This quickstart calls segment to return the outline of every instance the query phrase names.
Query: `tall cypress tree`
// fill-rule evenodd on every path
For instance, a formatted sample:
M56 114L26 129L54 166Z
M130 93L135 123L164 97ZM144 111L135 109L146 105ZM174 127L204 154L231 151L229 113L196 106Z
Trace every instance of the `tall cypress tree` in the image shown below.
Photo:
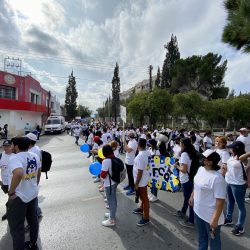
M155 82L155 86L159 88L161 83L160 67L158 67L158 69Z
M73 74L73 69L69 77L68 84L66 88L65 105L66 113L69 119L74 119L77 114L77 104L76 100L78 96L78 94L76 88L76 82L75 78Z
M164 88L170 88L171 86L171 79L172 81L171 72L173 67L175 63L179 58L180 60L180 54L178 46L177 37L172 34L170 42L168 42L166 46L165 44L164 47L167 51L166 53L166 57L163 64L162 73L162 78L161 87Z
M119 113L120 95L120 84L119 71L119 67L117 62L114 71L114 75L112 81L112 112L115 119L115 123L117 121L117 117Z

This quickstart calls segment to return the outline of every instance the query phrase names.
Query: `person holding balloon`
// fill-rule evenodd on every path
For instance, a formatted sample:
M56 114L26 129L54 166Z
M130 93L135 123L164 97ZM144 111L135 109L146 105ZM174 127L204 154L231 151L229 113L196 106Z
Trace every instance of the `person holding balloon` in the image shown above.
M104 158L101 154L101 150L99 150L103 147L103 143L99 136L94 136L94 145L92 149L91 151L90 149L90 153L92 153L97 161L101 163L102 162L102 158ZM99 175L95 178L94 183L100 182L101 180Z
M107 144L103 146L102 151L103 155L105 158L102 162L101 174L100 175L103 180L106 195L110 213L105 213L106 220L102 221L102 225L106 227L110 227L115 226L116 222L117 199L116 195L118 183L115 182L109 177L112 176L112 164L111 159L115 157L114 152L111 146Z

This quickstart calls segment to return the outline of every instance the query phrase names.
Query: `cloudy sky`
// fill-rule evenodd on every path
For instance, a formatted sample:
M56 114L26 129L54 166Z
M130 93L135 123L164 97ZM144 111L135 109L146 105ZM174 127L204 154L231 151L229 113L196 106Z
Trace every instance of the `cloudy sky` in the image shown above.
M177 36L180 52L182 58L194 55L204 55L209 52L220 53L228 63L228 68L225 78L226 86L235 89L236 93L250 91L250 76L249 71L250 55L241 53L221 42L221 34L226 21L226 13L223 7L223 0L87 0L0 0L0 70L4 70L3 59L8 56L22 58L22 71L31 72L32 76L39 80L44 88L51 91L58 96L62 105L64 102L65 90L72 68L77 79L77 89L79 94L78 103L88 106L92 111L101 106L111 92L111 83L115 62L119 63L120 69L121 89L125 90L133 86L136 82L148 78L148 65L153 65L155 74L158 66L162 67L165 55L164 46L170 39L172 33Z

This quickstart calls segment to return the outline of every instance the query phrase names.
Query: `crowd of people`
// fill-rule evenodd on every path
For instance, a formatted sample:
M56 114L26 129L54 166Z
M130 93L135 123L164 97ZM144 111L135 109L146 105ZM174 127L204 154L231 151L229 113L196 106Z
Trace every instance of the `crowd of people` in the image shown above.
M94 182L103 182L99 186L101 192L104 184L107 206L111 213L105 213L106 220L102 222L102 226L115 226L117 205L116 192L118 183L109 180L112 173L112 159L118 157L124 152L125 156L124 162L126 167L128 183L124 188L126 195L134 195L142 201L140 207L134 209L133 213L143 215L137 223L138 226L144 226L150 222L150 203L158 200L158 189L152 186L148 194L148 159L157 155L168 157L173 155L175 159L174 165L179 172L179 178L183 195L183 206L172 215L179 217L181 226L191 228L197 228L199 245L199 249L207 249L209 244L211 249L221 249L220 230L222 226L233 225L233 213L236 202L238 211L238 218L231 231L233 235L238 236L243 235L246 216L246 209L245 204L250 202L250 194L246 197L247 185L247 175L249 171L250 141L249 129L242 127L239 131L240 135L236 138L231 134L212 137L211 131L207 131L202 137L197 130L188 131L176 128L175 130L165 129L149 131L147 127L133 129L133 128L124 129L106 124L98 124L85 127L84 138L91 148L88 157L94 156L93 160L99 160L102 164L101 174L95 177ZM98 151L101 147L105 160L98 159ZM191 171L198 155L198 165L196 172ZM82 124L72 126L73 135L75 126L82 131ZM223 211L226 203L226 212L225 217Z
M246 218L246 208L245 203L250 203L250 194L246 197L247 186L250 178L249 174L250 140L249 129L243 127L239 131L240 135L235 139L232 134L213 137L209 130L202 137L198 130L172 129L156 129L150 132L146 124L141 128L120 128L114 124L98 123L90 125L73 122L67 126L67 133L75 137L75 144L78 145L80 136L89 147L88 158L101 163L101 172L93 178L95 183L100 183L98 187L100 192L104 192L106 207L110 212L104 214L106 218L101 224L106 227L116 226L117 199L116 194L119 182L114 179L114 166L124 166L119 159L123 159L128 182L123 188L128 196L135 196L136 204L141 200L140 206L134 209L132 213L142 215L136 225L144 226L150 223L150 202L157 202L159 190L155 187L148 188L149 175L148 170L149 159L156 156L171 157L175 159L174 167L178 170L183 198L182 207L172 215L179 217L179 225L192 229L196 227L198 234L199 249L207 249L209 245L211 249L221 249L220 231L222 226L234 225L231 233L236 236L243 235ZM38 138L35 133L26 133L26 136L3 140L3 151L0 155L1 185L3 192L8 195L6 214L2 215L2 220L8 220L10 231L13 241L13 249L38 249L37 242L39 224L38 220L43 215L38 205L38 188L41 172L41 150L36 144ZM233 222L235 203L237 204L238 216L237 222ZM30 231L30 241L25 242L24 234L26 229ZM226 210L225 217L223 211L226 203Z

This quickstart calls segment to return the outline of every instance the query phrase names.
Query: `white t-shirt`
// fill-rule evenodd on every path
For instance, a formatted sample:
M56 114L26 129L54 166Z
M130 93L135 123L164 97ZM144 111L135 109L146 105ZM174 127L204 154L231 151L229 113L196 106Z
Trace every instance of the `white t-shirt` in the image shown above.
M182 152L184 153L181 153L181 156L179 161L181 166L181 164L186 164L187 166L187 172L190 172L191 161L192 162L189 156L186 152ZM189 181L189 177L188 173L184 173L180 171L179 174L179 176L181 184L183 184Z
M10 178L9 174L9 170L8 165L10 157L14 155L13 153L9 154L7 154L4 152L2 152L2 156L0 162L1 173L1 177L3 185L8 185L9 183L9 178Z
M134 138L133 140L129 140L128 145L127 144L128 148L130 148L133 150L130 152L126 152L125 161L125 163L129 165L133 165L134 163L135 156L138 145L137 141Z
M237 158L233 156L231 156L227 162L227 171L225 177L225 179L228 184L239 185L244 185L245 183L245 181L243 177L243 173L242 166L239 160L235 159Z
M102 140L104 145L108 144L111 140L112 138L111 134L107 132L107 133L102 134L101 139Z
M248 152L250 152L250 135L249 134L246 136L241 135L235 140L238 141L242 141L240 142L244 143L245 147L245 151Z
M87 144L92 145L94 144L94 138L93 133L90 133L88 137Z
M36 145L35 145L29 149L28 152L32 152L36 154L39 158L41 161L41 149Z
M200 141L201 143L202 137L200 135L195 133L196 139L195 144L196 144L200 145Z
M212 139L210 137L206 136L205 136L203 140L204 146L206 142L206 149L208 149L212 148Z
M140 151L138 155L136 157L134 161L133 171L134 181L135 183L137 178L138 172L138 170L143 170L142 178L141 179L138 185L139 187L143 187L147 186L147 185L149 178L149 174L147 170L148 160L150 153L146 150L144 151Z
M100 170L108 172L112 177L112 170L111 159L104 159L102 163L102 169ZM105 179L103 179L104 187L109 187L110 185L110 179L111 181L111 185L115 184L115 182L111 179L110 178L108 174L107 174Z
M222 166L222 165L227 163L227 162L230 157L230 155L227 149L216 149L215 152L216 152L220 155L221 159L219 163L218 164L221 168Z
M175 159L179 159L181 154L181 148L179 144L175 144L173 148L174 156Z
M82 132L82 127L80 126L76 126L72 129L75 129L73 130L74 136L80 136L81 130Z
M20 168L24 169L23 170L23 177L21 181L17 187L15 191L16 195L24 202L27 203L29 202L38 196L38 192L37 179L38 169L41 168L41 164L40 160L37 155L31 152L20 152L10 157L9 163L8 166L10 172L9 187L10 187L13 175L12 173L15 169Z
M194 211L200 218L209 223L211 220L216 207L216 199L225 199L227 194L227 185L223 177L219 172L211 170L207 170L203 167L200 167L194 179ZM218 221L218 225L222 225L224 222L224 216L223 212L222 212Z
M145 139L146 139L146 135L144 133L140 135L140 138Z

